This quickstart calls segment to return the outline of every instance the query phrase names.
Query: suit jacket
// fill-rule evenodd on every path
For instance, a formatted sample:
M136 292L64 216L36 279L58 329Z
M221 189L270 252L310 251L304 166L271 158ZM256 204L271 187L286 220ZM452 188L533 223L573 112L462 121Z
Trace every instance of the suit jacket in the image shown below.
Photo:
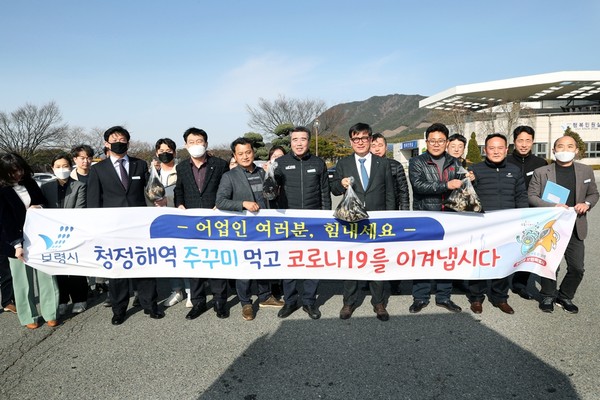
M87 187L87 208L115 207L127 207L146 206L144 190L147 184L148 172L148 164L143 160L129 156L129 171L128 176L129 182L128 189L125 190L110 158L105 159L94 165L90 169Z
M354 183L352 187L359 198L365 205L367 211L388 210L394 210L396 205L394 184L391 172L391 168L387 159L372 155L371 166L369 177L369 182L365 191L361 185L360 175L356 163L354 154L338 160L331 188L332 194L337 195L345 194L346 190L341 184L341 180L346 177L354 176Z
M182 161L176 166L177 180L174 192L175 207L182 205L188 208L214 208L216 203L216 197L221 178L225 172L229 171L229 164L224 160L213 156L209 156L206 161L206 167L207 169L203 187L198 189L189 158Z
M14 245L23 242L23 228L25 221L27 211L23 202L11 186L0 186L0 254L14 258L15 254ZM46 202L41 190L35 181L32 179L26 179L21 183L27 190L31 198L31 205L42 205Z
M575 203L579 203L590 202L590 210L598 202L599 194L592 168L584 164L574 162L576 184ZM547 182L550 181L556 183L556 164L553 164L541 167L535 170L529 185L528 192L528 197L530 205L537 207L552 207L556 204L542 200L542 195ZM587 212L586 214L578 215L576 220L575 227L578 236L581 241L586 238L588 229L587 222Z
M86 208L86 199L87 189L85 184L76 180L70 179L65 183L66 188L63 208ZM55 181L48 182L42 185L42 191L46 200L45 206L49 208L59 208L58 189L59 184L58 180L53 180Z

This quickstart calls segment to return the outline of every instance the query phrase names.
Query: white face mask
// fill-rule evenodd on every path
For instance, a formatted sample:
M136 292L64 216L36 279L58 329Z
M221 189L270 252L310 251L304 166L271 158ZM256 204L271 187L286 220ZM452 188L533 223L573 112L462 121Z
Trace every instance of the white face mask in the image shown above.
M59 179L64 180L68 178L70 176L71 170L67 168L57 168L52 170L55 176Z
M576 153L572 152L565 151L561 152L556 152L554 153L555 157L558 161L566 163L572 161L575 157Z
M206 147L203 145L191 145L187 150L191 157L198 158L203 157L206 151Z

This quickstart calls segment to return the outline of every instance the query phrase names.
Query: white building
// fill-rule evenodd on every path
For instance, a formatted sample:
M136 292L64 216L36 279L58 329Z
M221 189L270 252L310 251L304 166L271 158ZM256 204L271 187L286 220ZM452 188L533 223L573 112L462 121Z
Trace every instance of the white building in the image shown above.
M552 144L569 128L578 133L587 146L586 150L587 156L582 162L588 164L600 164L600 71L564 71L453 87L420 101L420 107L451 112L456 123L448 126L451 133L461 133L468 139L475 131L479 146L483 146L485 137L491 133L501 133L506 135L511 143L513 129L520 125L528 125L534 128L536 133L533 151L536 155L547 158L552 158ZM394 157L405 164L409 158L420 153L425 147L424 140L399 143L394 145Z

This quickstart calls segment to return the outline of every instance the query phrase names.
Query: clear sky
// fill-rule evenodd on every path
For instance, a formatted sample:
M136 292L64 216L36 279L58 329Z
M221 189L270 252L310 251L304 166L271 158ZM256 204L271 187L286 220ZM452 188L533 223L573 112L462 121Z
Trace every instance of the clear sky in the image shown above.
M559 71L600 69L600 48L597 28L600 21L600 1L512 0L490 1L357 1L353 0L255 1L153 1L97 0L11 1L0 1L0 110L9 112L28 102L40 106L54 100L60 108L65 123L89 129L125 125L135 139L153 143L160 137L170 137L182 146L182 132L193 125L208 131L209 147L227 143L249 131L246 104L254 105L260 97L274 99L281 93L288 97L324 99L328 106L394 93L432 95L457 85Z

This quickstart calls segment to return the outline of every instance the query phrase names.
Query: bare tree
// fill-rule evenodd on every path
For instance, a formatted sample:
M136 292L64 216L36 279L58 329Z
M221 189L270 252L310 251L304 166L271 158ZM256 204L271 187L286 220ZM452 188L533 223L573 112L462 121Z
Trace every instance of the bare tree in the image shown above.
M68 125L61 123L62 117L59 109L55 102L51 102L39 108L31 104L27 104L8 114L4 112L0 112L0 150L17 152L25 158L29 160L38 149L43 149L59 147L68 131Z
M265 135L272 135L278 126L286 123L294 125L308 126L312 121L326 110L326 105L323 100L315 99L301 99L287 98L283 95L279 95L277 99L272 101L263 98L259 98L258 105L254 107L247 105L246 108L250 115L250 119L248 123L249 127Z
M432 116L431 118L435 121L440 122L446 125L451 129L451 133L457 133L465 136L465 127L468 120L470 119L471 111L467 109L460 107L454 107L450 110L433 110Z
M91 146L94 151L94 154L99 156L103 154L104 143L103 132L100 128L94 128L87 132L81 127L73 127L69 129L69 134L65 138L62 146L65 150L69 150L77 146L84 144Z

